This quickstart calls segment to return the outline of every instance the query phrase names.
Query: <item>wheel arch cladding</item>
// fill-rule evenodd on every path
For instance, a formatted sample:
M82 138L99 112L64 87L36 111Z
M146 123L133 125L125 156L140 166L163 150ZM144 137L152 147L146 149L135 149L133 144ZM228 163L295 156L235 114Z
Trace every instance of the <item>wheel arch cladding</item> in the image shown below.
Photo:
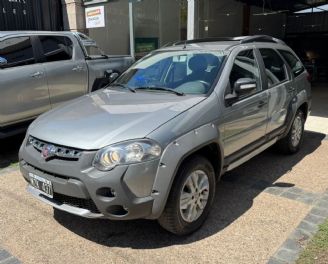
M307 102L305 102L301 105L300 105L298 109L302 111L304 115L305 120L307 119L308 115L308 109L309 107Z
M196 153L200 153L209 159L217 173L218 176L222 170L223 160L222 145L217 127L213 124L207 124L191 131L170 143L163 152L157 172L155 181L153 187L153 194L154 200L151 218L157 219L162 214L174 180L180 166L185 159ZM215 161L215 157L210 154L216 154L218 158L217 163ZM209 152L211 150L214 152Z

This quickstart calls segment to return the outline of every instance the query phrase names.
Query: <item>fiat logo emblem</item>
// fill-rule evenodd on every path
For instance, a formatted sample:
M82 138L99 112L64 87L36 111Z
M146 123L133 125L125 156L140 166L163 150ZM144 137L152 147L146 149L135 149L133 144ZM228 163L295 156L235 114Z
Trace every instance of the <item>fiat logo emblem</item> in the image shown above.
M53 145L46 145L42 148L41 155L42 157L46 159L48 159L54 156L55 156L55 154L57 150L57 148Z

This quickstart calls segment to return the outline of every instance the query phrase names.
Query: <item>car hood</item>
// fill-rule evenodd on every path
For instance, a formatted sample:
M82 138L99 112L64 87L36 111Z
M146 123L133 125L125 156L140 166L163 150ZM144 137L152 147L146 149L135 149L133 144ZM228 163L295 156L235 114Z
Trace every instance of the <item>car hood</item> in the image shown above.
M28 131L29 134L41 140L65 146L88 150L93 150L102 148L111 144L132 139L143 138L160 126L176 116L190 108L205 99L203 96L179 96L169 93L143 92L139 91L135 93L125 91L104 89L77 99L63 106L61 106L42 115L32 123Z

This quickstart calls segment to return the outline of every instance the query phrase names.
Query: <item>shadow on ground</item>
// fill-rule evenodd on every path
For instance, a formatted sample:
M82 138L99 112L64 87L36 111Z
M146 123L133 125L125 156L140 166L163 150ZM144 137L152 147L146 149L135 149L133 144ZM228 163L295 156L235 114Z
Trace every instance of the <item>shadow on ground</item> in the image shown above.
M0 139L0 169L3 169L17 162L18 162L18 152L21 144L24 138L24 134L19 134L21 135L18 135L3 139Z
M60 211L55 210L54 216L57 221L66 228L84 238L99 244L110 247L116 247L140 249L151 249L165 247L177 244L188 244L205 238L217 233L232 223L252 207L254 198L262 192L267 187L271 186L283 175L290 170L306 156L314 152L320 145L326 135L312 132L306 132L303 148L299 153L291 156L282 155L271 150L266 151L245 164L224 176L218 186L214 204L208 219L199 231L188 237L177 237L168 233L160 228L156 221L145 220L129 221L92 220L80 218ZM279 182L274 185L282 187L290 187L294 185L284 182Z

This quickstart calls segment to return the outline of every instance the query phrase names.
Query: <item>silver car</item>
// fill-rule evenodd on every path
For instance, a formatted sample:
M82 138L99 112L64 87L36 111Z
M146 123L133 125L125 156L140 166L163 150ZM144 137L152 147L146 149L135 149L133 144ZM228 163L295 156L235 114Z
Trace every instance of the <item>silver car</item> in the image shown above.
M209 213L215 194L216 184L224 173L233 169L276 143L284 153L294 153L299 150L303 139L304 124L311 106L311 90L307 72L295 53L281 41L267 36L254 36L228 39L185 41L153 52L135 64L108 87L75 100L71 103L44 114L31 124L20 150L20 169L28 185L27 190L38 199L60 210L84 217L122 220L142 218L157 219L162 227L177 235L189 234L200 227Z

